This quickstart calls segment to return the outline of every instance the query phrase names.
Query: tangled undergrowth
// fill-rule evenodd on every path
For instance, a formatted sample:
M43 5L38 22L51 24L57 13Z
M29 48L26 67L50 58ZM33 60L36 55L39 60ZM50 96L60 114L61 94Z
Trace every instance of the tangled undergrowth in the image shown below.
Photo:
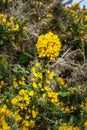
M41 1L37 0L30 1L32 0L14 0L16 1L8 0L2 0L0 3L0 37L1 35L0 42L0 130L87 130L87 50L87 9L81 9L79 4L77 3L69 7L65 5L69 4L69 1L65 3L59 0L48 0L50 1L43 0Z

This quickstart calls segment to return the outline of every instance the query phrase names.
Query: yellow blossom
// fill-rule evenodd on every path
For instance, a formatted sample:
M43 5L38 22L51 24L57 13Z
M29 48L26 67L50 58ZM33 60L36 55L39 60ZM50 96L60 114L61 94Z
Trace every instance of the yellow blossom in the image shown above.
M20 128L22 129L20 130L28 130L30 129L24 126Z
M41 2L39 2L39 6L42 7L43 3Z
M16 88L18 87L18 83L15 81L13 81L13 85L15 89Z
M3 0L3 4L4 3L8 2L9 3L13 1L14 0Z
M87 119L84 123L85 128L87 128Z
M3 24L4 23L6 23L6 21L7 21L5 17L2 19Z
M26 91L27 90L22 89L19 91L19 95L25 95Z
M25 119L29 119L31 117L29 115L25 115Z
M58 80L59 86L62 90L62 88L67 88L67 84L65 83L63 78L59 77L57 80Z
M34 128L35 124L35 121L31 120L30 120L29 124L30 128Z
M19 80L19 85L24 85L25 84L24 80Z
M4 119L2 122L2 130L10 130L11 129L10 126L9 127L7 123Z
M48 77L51 81L55 75L55 73L53 71L49 73Z
M4 17L4 14L0 14L0 18Z
M29 125L29 121L25 120L22 122L22 126L23 125L26 127L30 126Z
M34 88L37 88L37 86L36 82L32 82L34 83L32 84Z
M49 13L45 16L48 18L52 18L54 16L50 13Z
M3 87L5 84L5 83L2 79L0 83Z
M67 112L71 111L70 110L67 106L64 111Z
M46 84L49 84L50 86L50 81L48 80L46 80Z
M35 66L38 67L40 67L40 63L38 62L36 62Z
M15 19L14 16L11 16L10 19L13 20Z
M80 9L80 5L77 3L76 3L71 6L75 9Z
M8 0L8 2L12 2L14 0Z
M19 24L16 24L16 25L12 27L13 32L14 31L18 31L19 29Z
M41 96L44 98L46 98L46 94L45 93Z
M41 17L38 17L38 20L41 20Z
M75 106L71 106L71 110L76 110L76 107Z
M7 109L7 105L5 105L7 104L3 105L2 109L1 107L0 109L0 113L5 113Z
M59 54L61 47L61 43L59 37L55 34L51 33L53 32L48 32L50 33L40 35L39 37L36 45L38 53L40 58L47 57L51 60L55 60L55 59Z
M12 104L15 105L17 104L18 100L17 98L13 98L11 101Z
M42 88L42 82L39 82L38 85L39 88Z
M23 31L27 31L27 27L23 27Z
M78 126L74 127L70 125L67 125L66 123L62 123L64 124L61 124L61 126L59 126L58 130L80 130L80 128Z
M12 27L13 25L13 23L9 22L8 21L6 25L9 27Z
M0 60L6 64L8 64L8 62L6 58L4 57L3 56Z
M15 76L13 80L16 81L17 79Z
M35 94L33 90L32 89L29 93L29 97L30 95L31 97L35 95L33 94Z
M38 113L37 111L33 110L32 111L32 117L35 118L36 118L36 117Z
M18 111L15 111L14 116L17 122L20 122L22 119L23 118L19 115Z

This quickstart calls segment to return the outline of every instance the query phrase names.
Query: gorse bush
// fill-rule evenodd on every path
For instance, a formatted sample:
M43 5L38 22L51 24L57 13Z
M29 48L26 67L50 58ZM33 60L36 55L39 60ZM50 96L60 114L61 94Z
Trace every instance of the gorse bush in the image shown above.
M0 107L0 117L1 115L0 122L0 126L2 130L5 129L9 129L7 130L14 129L42 129L50 129L61 130L66 129L77 130L84 129L86 128L87 116L86 94L87 88L83 86L74 86L70 87L61 77L57 77L53 70L52 72L51 69L49 62L48 64L48 59L45 58L35 63L34 67L32 67L31 72L30 81L27 82L26 78L22 75L23 76L17 75L16 77L16 71L13 72L15 72L13 76L11 74L11 81L8 82L7 80L2 77L1 81L0 82ZM7 60L5 58L1 58L1 62L4 62L4 64L8 64ZM56 81L55 87L53 84L52 86L52 81ZM56 91L53 90L54 86Z
M16 18L13 16L8 15L0 14L0 34L1 38L0 41L0 45L6 44L9 45L7 44L11 45L10 44L16 49L18 49L22 44L23 40L28 38L28 36L26 30L25 23L26 25L26 20L22 21L17 18Z
M34 9L34 5L37 12L33 18L30 16L31 21L29 21L30 28L25 25L29 23L24 19L18 18L10 14L11 13L6 14L2 13L0 15L0 54L0 115L0 130L87 130L87 86L85 81L86 61L87 56L86 52L87 44L87 36L86 32L87 24L87 9L81 9L77 3L69 7L62 5L62 0L60 3L56 0L47 2L47 1L34 1L29 4L33 14ZM78 70L83 74L84 78L84 84L81 84L79 78L79 83L75 82L75 84L70 84L69 79L71 75L67 71L65 74L61 73L61 69L62 69L66 62L70 63L75 65L75 67L67 65L69 66L72 73L73 69L71 68L75 68L74 72ZM32 28L30 23L36 24L38 29L38 23L40 26L38 35L33 36L33 33L28 29ZM10 2L12 2L15 10L19 5L13 1L8 1L2 1L3 5L6 3L11 4ZM20 5L26 5L28 1L19 1ZM70 55L66 52L70 51L75 53L72 53L71 59L69 59ZM44 22L47 25L43 25L43 19L49 21L48 23ZM32 52L32 48L34 48L34 55L27 52ZM79 54L74 52L79 49ZM57 62L60 68L56 67ZM44 15L40 15L44 11ZM63 58L67 55L67 56L64 60ZM68 79L67 80L66 75L68 75ZM62 58L62 63L60 62ZM15 47L13 48L9 47ZM67 66L64 67L67 68Z

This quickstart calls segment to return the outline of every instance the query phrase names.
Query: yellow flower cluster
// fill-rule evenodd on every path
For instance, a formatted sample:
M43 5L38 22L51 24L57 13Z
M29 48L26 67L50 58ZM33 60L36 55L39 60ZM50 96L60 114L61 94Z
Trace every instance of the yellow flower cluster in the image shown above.
M65 123L64 123L57 129L60 130L80 130L80 128L78 126L74 127L70 125L68 125Z
M14 116L17 122L17 123L20 123L20 127L22 130L29 130L30 128L34 128L35 125L35 121L33 120L34 118L36 118L37 115L38 115L38 112L34 110L29 110L27 111L27 116L25 112L25 119L23 120L22 116L21 117L19 113L20 111L18 110L14 112ZM32 115L32 117L33 119L31 119L30 115ZM29 120L30 119L30 120ZM21 122L21 123L20 122Z
M10 117L11 116L11 112L10 111L7 107L8 106L4 104L1 108L0 106L0 130L10 130L10 126L7 124L6 119Z
M3 0L3 3L7 3L5 2L9 3L13 1L14 0Z
M45 91L46 89L47 94L47 98L54 104L59 106L60 102L59 104L58 93L57 92L53 92L53 91L49 86L45 86L44 89Z
M56 74L52 71L48 70L46 70L47 79L50 80L52 80L55 75Z
M35 79L41 79L42 80L43 76L42 73L40 72L43 69L41 68L40 63L36 63L36 66L35 67L32 67L32 73L33 73ZM38 67L40 71L38 71ZM35 81L32 79L32 81ZM40 67L40 68L39 67Z
M29 130L30 128L34 128L35 124L35 121L34 120L38 114L38 111L34 110L35 109L29 110L27 111L27 115L25 112L25 119L23 119L23 118L19 113L21 112L20 109L17 108L16 111L12 112L8 109L7 105L4 104L0 109L0 130L11 130L11 129L7 122L6 123L6 119L10 119L8 118L13 117L14 120L15 118L16 123L19 125L20 124L19 128L22 130ZM30 115L32 115L32 120L30 116Z
M38 61L32 69L33 77L32 81L33 79L33 81L32 85L34 89L38 89L38 92L39 90L42 94L41 95L42 99L46 99L53 103L53 104L58 105L59 105L58 94L58 93L53 91L50 86L51 80L53 80L53 78L55 74L52 70L51 72L50 69L46 69L43 75L42 71L43 69L40 63Z
M38 113L37 108L35 108L35 107L32 103L32 101L31 103L33 97L36 97L35 91L31 89L32 90L29 90L21 88L16 96L12 98L11 102L15 109L16 110L12 113L14 118L19 126L20 129L23 130L29 130L33 128L34 128L35 124L35 118L37 117ZM20 81L21 81L21 82L17 81L17 80L15 77L13 82L17 82L18 85L23 81L25 81L25 79L23 76ZM25 111L24 116L24 117L20 114L22 111L22 114L24 110Z
M17 120L16 121L18 124L22 119L22 118L19 113L21 111L17 110L13 113L13 117Z
M87 97L84 102L81 102L81 105L80 105L83 110L87 111Z
M0 25L5 25L7 29L11 29L13 31L19 31L19 29L20 27L18 23L15 23L15 19L16 20L13 16L9 17L9 21L8 18L8 16L4 14L0 14Z
M67 88L67 84L65 84L64 79L60 77L59 76L58 81L60 89L65 88Z
M25 111L30 103L30 99L29 92L26 90L22 89L18 92L20 93L15 97L13 98L11 102L13 103L11 104L18 107L22 110L25 109Z
M1 118L0 121L0 130L11 130L10 126L8 125L4 118Z
M6 104L5 104L1 107L0 108L0 115L7 117L8 117L12 114L11 113Z
M71 16L72 16L74 21L77 22L79 21L79 17L77 12L73 9L69 9L70 14L71 12Z
M78 3L74 3L72 6L73 9L80 9L80 5Z
M70 112L70 108L68 106L64 107L63 105L62 110L67 113Z
M51 3L48 4L46 4L46 8L49 9L54 5ZM53 0L55 1L57 0Z
M4 87L2 86L5 86L5 83L2 79L0 82L0 89Z
M52 13L49 13L45 16L48 18L53 18L53 17Z
M19 80L18 81L15 77L13 80L13 84L14 88L16 88L21 85L25 85L25 77L24 76Z
M85 128L87 128L87 119L84 123Z
M51 33L53 32L48 32L50 33L40 35L39 37L36 45L38 54L39 54L39 57L42 58L46 57L50 59L51 60L55 60L56 57L60 55L59 54L61 47L61 43L59 37L55 34Z
M64 102L61 107L62 107L62 110L66 113L70 113L68 112L75 111L77 108L74 106L66 106L66 108Z
M6 64L8 64L8 62L6 58L5 57L1 57L0 60L1 61L5 63Z
M35 121L33 120L29 120L31 121L24 120L22 123L21 130L32 130L30 129L34 128L35 124Z

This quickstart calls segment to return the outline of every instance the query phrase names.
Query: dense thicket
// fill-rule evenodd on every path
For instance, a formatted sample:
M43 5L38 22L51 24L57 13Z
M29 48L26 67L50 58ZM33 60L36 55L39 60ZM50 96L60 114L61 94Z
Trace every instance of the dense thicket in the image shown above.
M0 130L87 130L87 50L87 9L80 7L79 3L72 4L72 0L66 2L63 0L26 0L1 0L0 3ZM67 5L71 4L71 6Z

